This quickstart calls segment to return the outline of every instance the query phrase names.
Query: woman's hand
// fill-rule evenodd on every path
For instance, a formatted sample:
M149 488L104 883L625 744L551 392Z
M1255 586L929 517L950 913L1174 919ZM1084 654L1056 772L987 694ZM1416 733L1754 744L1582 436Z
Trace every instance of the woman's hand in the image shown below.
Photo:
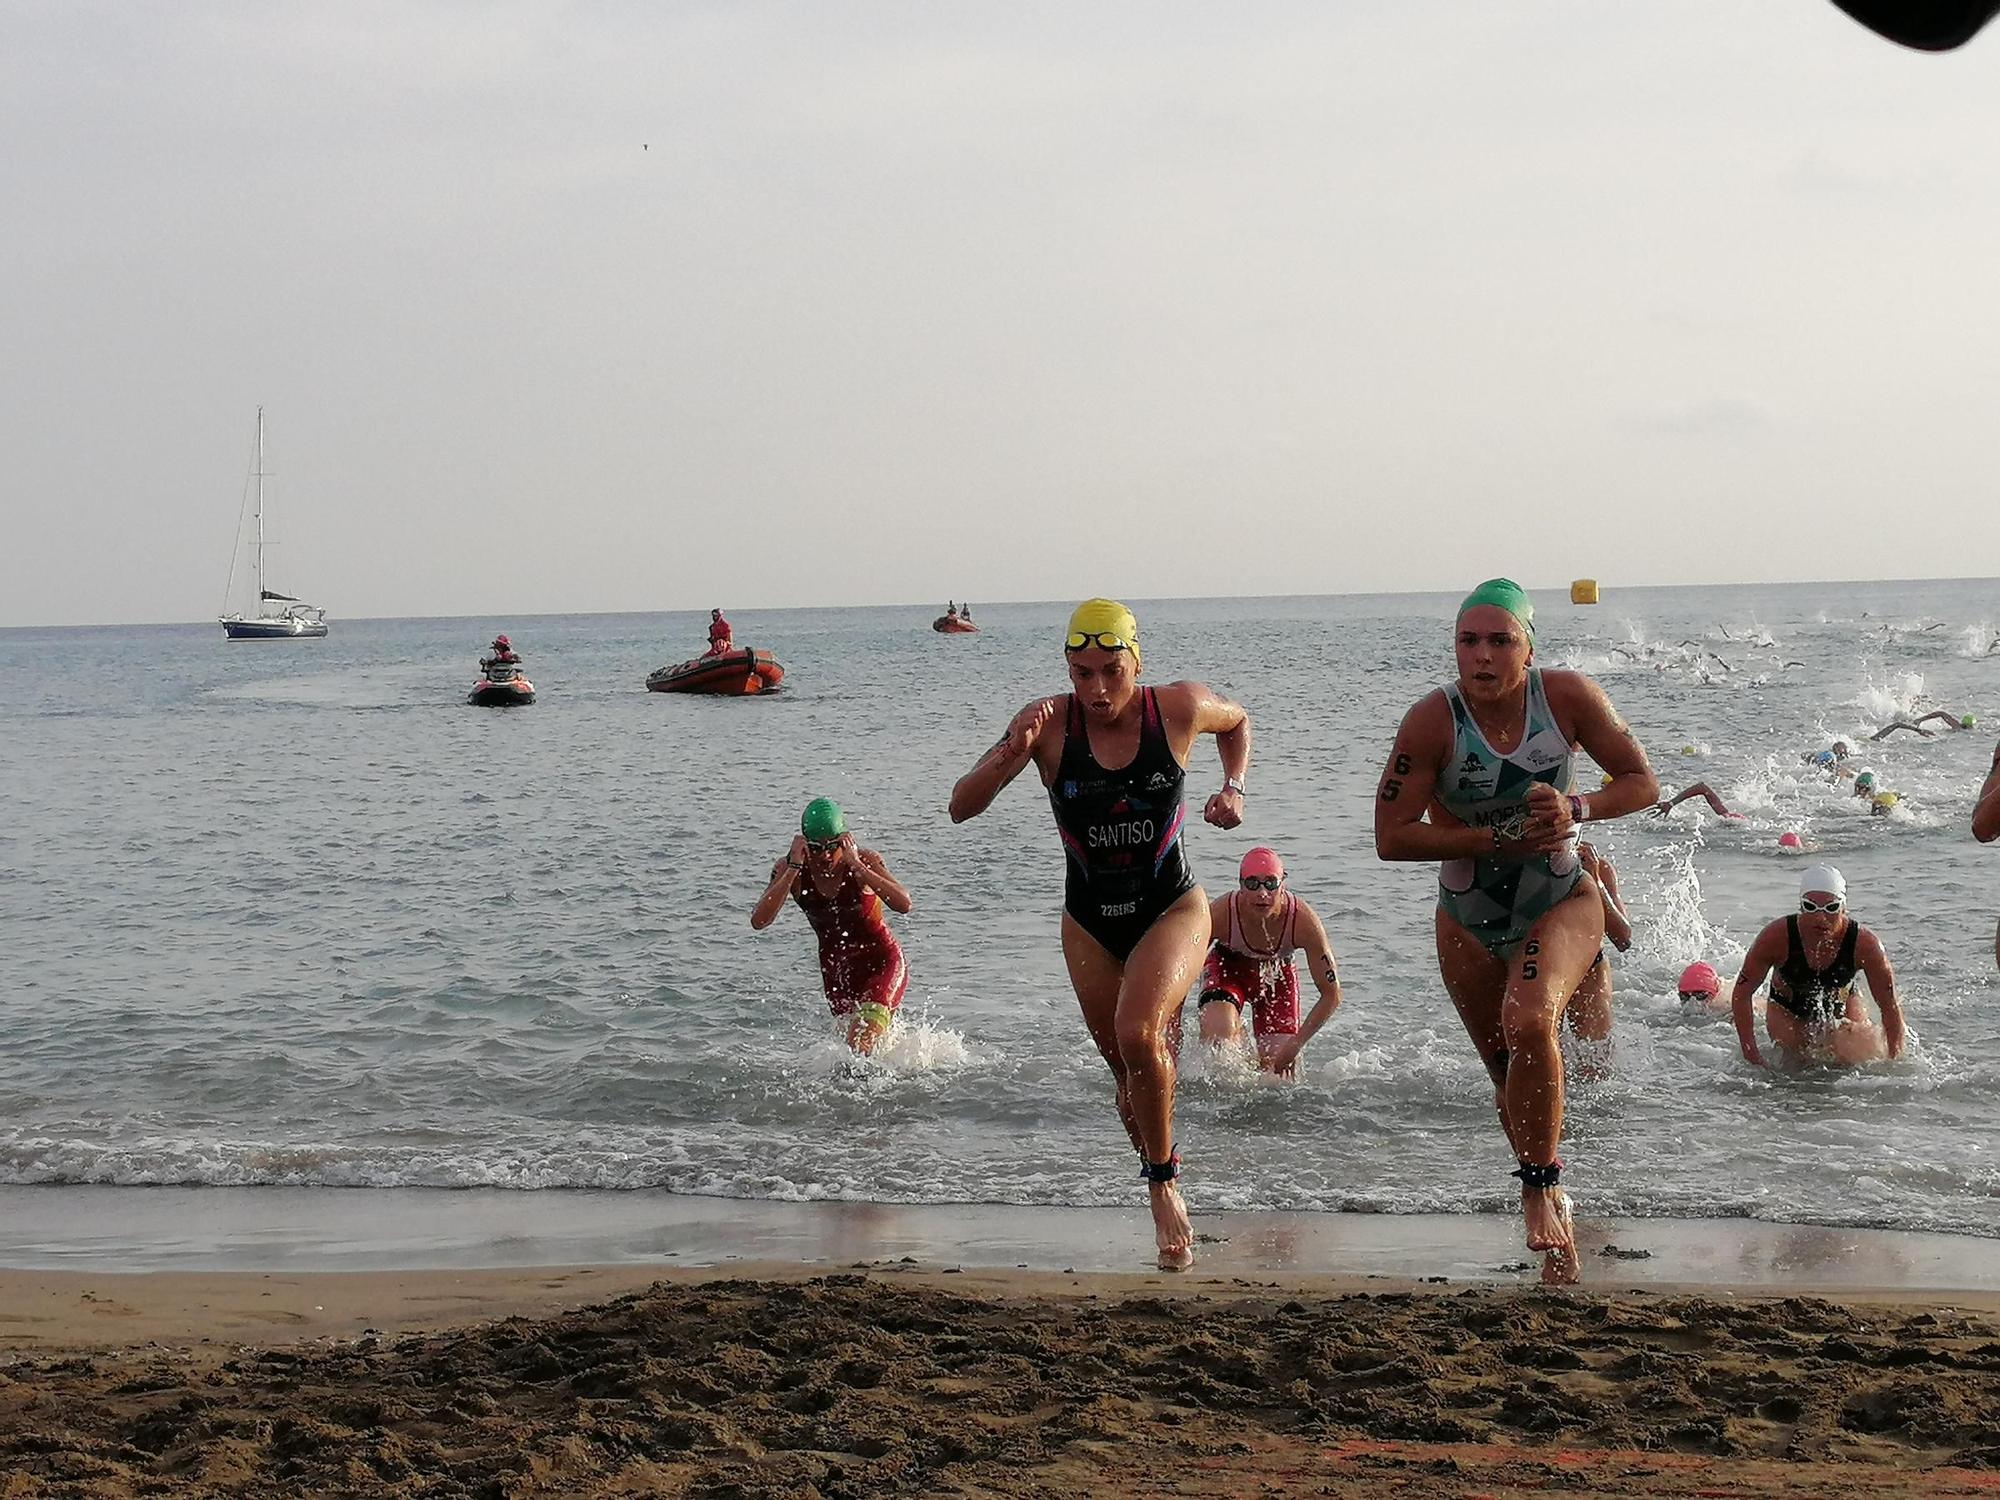
M1225 829L1234 829L1243 822L1243 793L1232 788L1214 794L1207 802L1204 811L1205 820L1212 825Z
M1005 738L1010 754L1021 758L1030 755L1042 731L1054 716L1059 699L1045 698L1026 705L1015 717L1008 727Z

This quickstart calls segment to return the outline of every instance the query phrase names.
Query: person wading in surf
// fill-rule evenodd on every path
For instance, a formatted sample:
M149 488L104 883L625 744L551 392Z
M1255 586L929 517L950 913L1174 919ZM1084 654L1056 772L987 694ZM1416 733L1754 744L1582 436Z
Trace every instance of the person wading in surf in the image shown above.
M1483 583L1460 605L1455 632L1456 681L1416 702L1402 721L1376 794L1375 840L1379 858L1391 861L1441 861L1434 935L1442 979L1494 1083L1503 1127L1517 1159L1527 1245L1545 1253L1544 1279L1574 1280L1578 1272L1567 1200L1559 1187L1564 1088L1558 1026L1563 1010L1599 954L1605 933L1605 904L1577 857L1577 826L1651 807L1659 789L1643 750L1599 686L1579 672L1535 667L1532 603L1511 579ZM1587 798L1569 792L1577 747L1587 751L1611 779Z
M1846 1066L1903 1055L1906 1030L1890 962L1878 938L1848 915L1844 877L1831 865L1810 866L1801 876L1798 913L1768 923L1746 954L1732 994L1732 1011L1743 1059L1755 1066L1765 1063L1756 1041L1752 1001L1768 975L1771 980L1765 1025L1786 1063L1828 1062ZM1854 985L1857 974L1865 975L1882 1019L1880 1029L1869 1019Z
M951 793L950 814L955 824L983 813L1002 789L1032 763L1048 793L1068 863L1060 939L1068 974L1093 1041L1116 1078L1118 1111L1148 1181L1160 1267L1184 1270L1193 1263L1193 1234L1176 1180L1181 1169L1172 1127L1176 1073L1167 1030L1200 969L1210 930L1209 906L1187 863L1183 841L1185 766L1198 736L1216 735L1226 779L1204 808L1207 821L1223 829L1240 825L1251 743L1250 721L1242 707L1195 681L1142 688L1138 627L1130 611L1114 601L1093 598L1075 609L1064 640L1071 692L1028 703Z

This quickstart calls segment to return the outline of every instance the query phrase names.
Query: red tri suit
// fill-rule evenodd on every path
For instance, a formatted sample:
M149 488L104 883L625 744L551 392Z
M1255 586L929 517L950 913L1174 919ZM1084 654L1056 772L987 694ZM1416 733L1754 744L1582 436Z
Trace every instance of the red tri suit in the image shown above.
M1254 1036L1295 1035L1299 1028L1298 977L1290 956L1298 947L1295 936L1297 898L1287 890L1279 940L1269 952L1256 949L1246 938L1237 911L1238 892L1228 896L1230 918L1227 938L1214 940L1206 959L1201 982L1201 1002L1228 1000L1240 1010L1249 1005Z
M839 887L830 895L821 895L804 871L794 884L793 896L817 935L823 987L833 1016L848 1016L863 1004L876 1003L893 1012L899 1008L909 979L904 955L887 924L885 903L850 869L843 867Z

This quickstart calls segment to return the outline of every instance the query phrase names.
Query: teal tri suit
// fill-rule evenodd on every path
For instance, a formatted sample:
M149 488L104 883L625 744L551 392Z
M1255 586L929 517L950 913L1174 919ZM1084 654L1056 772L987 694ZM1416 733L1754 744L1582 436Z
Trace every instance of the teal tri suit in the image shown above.
M1455 684L1444 688L1453 718L1454 732L1451 758L1440 775L1434 795L1438 805L1467 825L1479 829L1498 828L1502 838L1518 837L1528 818L1527 793L1537 781L1569 793L1575 756L1547 701L1539 667L1528 671L1525 731L1517 748L1505 754L1492 749ZM1497 957L1508 959L1539 917L1571 894L1582 875L1574 835L1568 844L1552 853L1515 861L1485 856L1447 860L1439 868L1439 906Z

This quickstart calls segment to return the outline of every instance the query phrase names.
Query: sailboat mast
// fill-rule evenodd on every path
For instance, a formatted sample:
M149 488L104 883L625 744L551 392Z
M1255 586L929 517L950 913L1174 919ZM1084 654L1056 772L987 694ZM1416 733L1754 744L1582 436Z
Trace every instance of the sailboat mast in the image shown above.
M257 595L257 614L264 614L262 559L264 544L262 513L262 499L264 474L263 409L259 404L256 413L255 469L255 519L256 529L255 552L255 568Z

